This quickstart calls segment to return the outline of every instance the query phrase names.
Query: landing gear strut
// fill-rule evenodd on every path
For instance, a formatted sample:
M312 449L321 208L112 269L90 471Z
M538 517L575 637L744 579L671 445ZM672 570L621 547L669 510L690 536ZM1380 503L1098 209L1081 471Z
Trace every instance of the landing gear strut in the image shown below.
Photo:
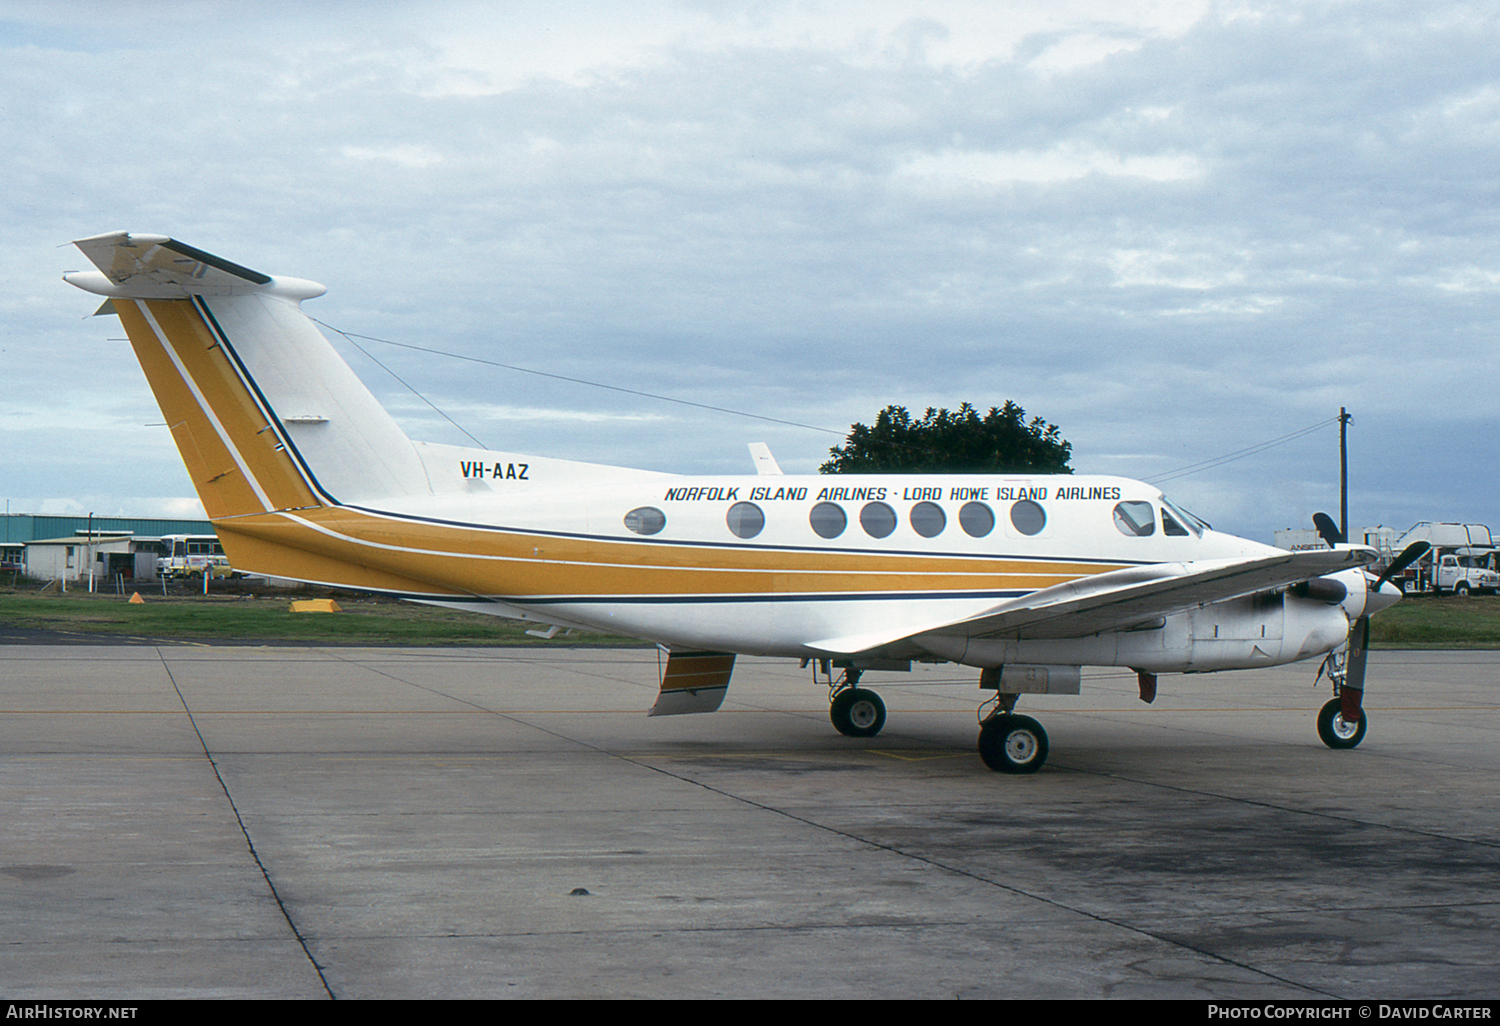
M835 684L830 685L830 719L834 727L842 734L852 737L872 737L878 734L884 725L886 714L884 703L876 693L856 686L862 673L859 669L847 668Z
M1351 682L1350 663L1359 664L1359 677L1363 677L1363 661L1366 639L1351 629L1350 642L1347 648L1330 653L1320 668L1319 677L1326 675L1333 686L1335 696L1322 707L1317 718L1317 731L1322 742L1331 749L1344 750L1355 748L1364 738L1368 723L1368 714L1362 707L1363 688ZM1368 622L1364 621L1367 631Z

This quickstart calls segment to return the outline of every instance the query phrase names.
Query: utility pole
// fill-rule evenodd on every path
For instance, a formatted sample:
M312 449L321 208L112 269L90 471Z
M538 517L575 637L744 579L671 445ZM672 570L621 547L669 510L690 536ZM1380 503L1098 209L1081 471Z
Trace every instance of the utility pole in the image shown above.
M1346 543L1350 541L1348 516L1347 465L1347 426L1351 419L1345 408L1341 406L1339 417L1340 434L1339 438L1340 460L1340 507L1341 511L1340 528L1343 538Z

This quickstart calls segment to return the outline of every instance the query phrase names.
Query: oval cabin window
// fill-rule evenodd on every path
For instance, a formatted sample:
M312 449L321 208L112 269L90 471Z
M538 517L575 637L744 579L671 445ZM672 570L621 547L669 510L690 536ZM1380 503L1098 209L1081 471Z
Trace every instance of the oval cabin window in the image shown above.
M1033 500L1026 499L1014 502L1009 513L1013 527L1023 535L1032 536L1037 534L1046 526L1046 514L1042 506Z
M897 517L893 508L884 502L875 501L867 503L861 510L859 517L861 526L872 538L885 538L893 532L897 524Z
M913 506L909 514L909 522L916 533L925 538L935 537L943 531L946 525L946 517L942 509L935 503L924 501Z
M825 539L832 539L842 534L847 525L847 516L841 506L828 502L820 502L811 509L809 516L810 525L817 535Z
M641 507L628 512L624 518L624 525L632 532L641 535L655 535L665 528L665 515L661 510L654 507Z
M744 539L753 538L761 532L765 523L765 515L759 506L749 502L737 502L729 508L726 517L728 527L736 537Z
M965 532L972 537L981 538L991 533L995 525L995 519L994 514L990 507L983 503L972 500L961 507L959 514L960 525Z

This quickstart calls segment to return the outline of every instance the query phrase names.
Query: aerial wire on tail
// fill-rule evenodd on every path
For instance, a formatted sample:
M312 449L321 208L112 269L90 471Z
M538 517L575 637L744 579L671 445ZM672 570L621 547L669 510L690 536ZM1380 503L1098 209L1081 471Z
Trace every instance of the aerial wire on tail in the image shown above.
M842 437L846 432L693 401L541 370L508 364L490 359L461 354L365 335L347 332L314 318L316 323L335 332L368 355L354 340L359 339L468 362L604 389L641 397L803 429L836 435Z
M621 393L806 430L846 437L848 432L630 388L459 353L346 331L313 317L317 324L337 334L437 412L483 449L483 444L433 403L355 340L363 340L442 357ZM1338 418L1330 418L1267 441L1177 469L1147 481L1155 484L1204 471L1294 440L1338 422Z

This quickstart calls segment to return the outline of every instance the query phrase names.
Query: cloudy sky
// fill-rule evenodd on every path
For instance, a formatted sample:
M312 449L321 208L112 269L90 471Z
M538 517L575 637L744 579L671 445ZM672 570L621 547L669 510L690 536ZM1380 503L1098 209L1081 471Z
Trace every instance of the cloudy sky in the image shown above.
M1151 0L636 0L632 2L0 2L0 196L8 232L0 257L0 439L10 511L196 516L196 499L116 320L87 317L98 301L59 280L85 262L68 240L117 229L166 234L260 271L316 279L330 291L305 309L337 330L472 358L468 362L370 341L339 347L415 438L466 443L409 385L488 447L686 472L751 472L745 442L767 441L786 470L811 473L850 427L892 402L910 407L1018 404L1060 426L1079 470L1149 479L1216 526L1261 539L1337 505L1337 413L1350 408L1351 521L1404 528L1421 519L1500 523L1500 347L1500 14L1474 3ZM475 358L717 407L729 414L474 362Z

